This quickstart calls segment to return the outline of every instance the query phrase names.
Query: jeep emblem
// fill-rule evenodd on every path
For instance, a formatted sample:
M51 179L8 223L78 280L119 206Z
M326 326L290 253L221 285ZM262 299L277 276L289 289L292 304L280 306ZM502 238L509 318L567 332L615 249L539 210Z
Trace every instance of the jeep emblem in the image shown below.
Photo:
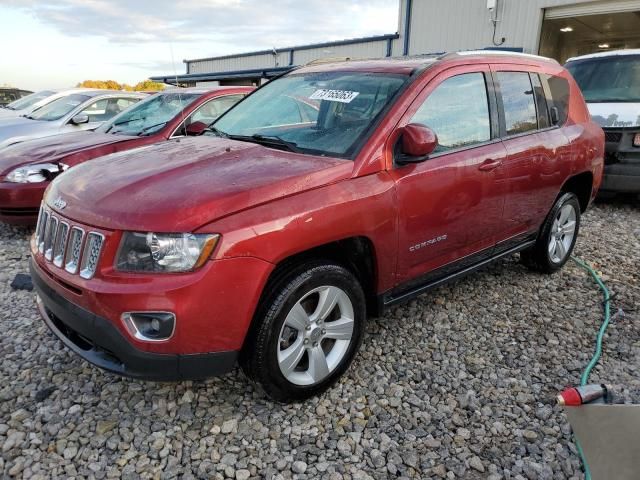
M64 201L62 197L57 197L53 203L54 207L61 210L65 208L67 205L66 201Z

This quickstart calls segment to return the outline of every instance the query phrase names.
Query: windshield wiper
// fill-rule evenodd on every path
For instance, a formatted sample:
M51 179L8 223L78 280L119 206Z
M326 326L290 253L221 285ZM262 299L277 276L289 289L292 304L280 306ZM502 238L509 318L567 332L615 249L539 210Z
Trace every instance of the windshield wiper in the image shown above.
M140 136L144 135L147 132L154 129L155 128L160 127L166 124L168 122L167 121L146 127L139 131L137 135Z
M285 140L278 136L267 136L259 134L254 134L249 137L258 143L267 146L284 149L295 153L299 153L300 149L298 148L296 143Z

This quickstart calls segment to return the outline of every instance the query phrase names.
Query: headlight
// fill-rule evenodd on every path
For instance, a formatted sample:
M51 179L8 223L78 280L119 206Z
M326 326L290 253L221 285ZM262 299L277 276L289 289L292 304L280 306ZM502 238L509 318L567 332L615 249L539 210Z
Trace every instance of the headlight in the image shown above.
M43 164L37 164L27 165L18 168L10 172L6 177L6 182L19 183L37 183L52 180L55 176L64 171L69 167L63 164L41 163Z
M167 233L163 234L150 232L146 233L126 232L123 236L116 259L116 269L120 271L139 272L183 272L197 269L207 261L219 239L218 234Z

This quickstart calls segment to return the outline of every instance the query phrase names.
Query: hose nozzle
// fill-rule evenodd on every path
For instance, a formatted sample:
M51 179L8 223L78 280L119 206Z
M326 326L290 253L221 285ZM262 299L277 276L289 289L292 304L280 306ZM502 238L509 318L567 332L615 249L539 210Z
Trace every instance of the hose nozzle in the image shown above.
M590 403L604 403L604 402L608 395L608 390L605 384L590 384L588 385L568 388L562 391L557 397L557 403L561 406L578 406Z

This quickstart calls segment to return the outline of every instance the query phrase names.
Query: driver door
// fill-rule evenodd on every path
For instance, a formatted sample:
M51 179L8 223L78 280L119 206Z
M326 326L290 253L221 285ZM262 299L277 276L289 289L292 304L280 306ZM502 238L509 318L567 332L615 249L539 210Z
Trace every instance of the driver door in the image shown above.
M447 268L453 271L490 256L502 230L502 215L504 204L504 175L500 167L506 156L506 150L499 138L496 103L488 65L478 65L473 68L461 67L448 70L432 79L410 108L401 124L420 123L432 129L438 137L438 146L425 162L403 165L395 164L392 173L396 182L399 229L398 282L419 278L429 272L435 277L448 275Z

